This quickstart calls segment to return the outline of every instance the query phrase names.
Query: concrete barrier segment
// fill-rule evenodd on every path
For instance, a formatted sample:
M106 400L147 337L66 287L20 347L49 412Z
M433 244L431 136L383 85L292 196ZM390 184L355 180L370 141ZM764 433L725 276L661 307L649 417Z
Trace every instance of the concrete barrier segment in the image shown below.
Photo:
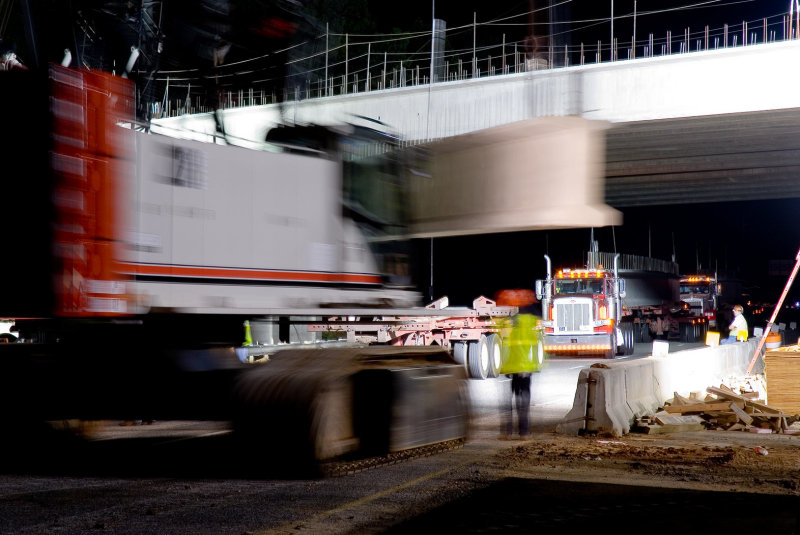
M557 426L556 431L565 434L579 434L586 431L619 436L627 434L636 418L653 413L677 392L688 397L693 391L703 398L707 387L720 385L729 377L744 375L757 345L757 339L746 342L676 352L663 357L651 357L629 361L597 363L580 372L573 407ZM763 369L763 358L757 365L756 370Z
M593 408L593 418L587 421L587 431L620 436L628 433L635 418L653 412L659 404L652 362L648 359L640 359L635 361L623 362L596 363L592 367L596 381L594 401L588 400Z
M585 368L580 371L577 383L572 409L566 414L562 420L556 427L556 432L561 434L576 435L583 433L586 429L587 405L591 368ZM591 379L594 385L595 379Z

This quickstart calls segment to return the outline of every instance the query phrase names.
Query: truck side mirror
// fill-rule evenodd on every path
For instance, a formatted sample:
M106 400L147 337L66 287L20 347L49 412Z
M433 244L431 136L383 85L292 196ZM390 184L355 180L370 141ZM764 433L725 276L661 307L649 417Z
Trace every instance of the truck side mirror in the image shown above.
M625 282L626 282L624 279L620 279L618 282L619 293L619 297L623 298L626 297L626 286Z
M541 301L543 296L542 280L536 280L535 283L535 292L537 299Z

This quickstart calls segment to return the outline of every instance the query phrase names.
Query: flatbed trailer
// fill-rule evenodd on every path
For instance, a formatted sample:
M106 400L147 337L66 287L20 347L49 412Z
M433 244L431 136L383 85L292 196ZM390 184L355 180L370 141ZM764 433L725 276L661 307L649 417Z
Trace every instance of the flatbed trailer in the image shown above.
M423 309L362 311L353 310L346 313L324 315L324 322L312 322L307 325L309 332L344 333L347 341L355 343L382 344L393 346L440 346L451 351L456 362L464 365L470 377L480 379L497 377L501 359L503 332L507 327L507 320L518 312L518 308L511 306L498 306L495 301L482 296L473 301L473 308L448 308L447 298L438 299Z

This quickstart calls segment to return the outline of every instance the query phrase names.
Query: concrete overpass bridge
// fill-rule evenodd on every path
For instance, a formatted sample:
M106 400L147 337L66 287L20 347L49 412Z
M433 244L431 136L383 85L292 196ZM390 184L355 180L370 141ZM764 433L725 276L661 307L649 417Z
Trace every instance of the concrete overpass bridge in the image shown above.
M646 205L800 197L800 70L800 39L770 43L518 73L271 104L229 108L222 113L227 132L243 142L262 142L268 129L282 121L334 124L367 118L385 123L410 144L444 138L526 119L548 116L576 116L608 123L606 155L606 202L616 208ZM193 137L206 138L216 129L207 113L155 120L153 130L177 128L194 133Z

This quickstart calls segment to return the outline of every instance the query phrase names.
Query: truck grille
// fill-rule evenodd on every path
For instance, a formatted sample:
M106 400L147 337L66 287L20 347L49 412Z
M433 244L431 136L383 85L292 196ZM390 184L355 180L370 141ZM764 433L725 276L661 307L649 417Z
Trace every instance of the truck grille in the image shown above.
M686 298L688 299L683 299L684 302L688 304L691 308L701 308L702 310L703 300L699 298Z
M556 332L571 331L576 331L580 330L581 325L592 325L592 311L591 302L562 303L555 304L556 320Z

